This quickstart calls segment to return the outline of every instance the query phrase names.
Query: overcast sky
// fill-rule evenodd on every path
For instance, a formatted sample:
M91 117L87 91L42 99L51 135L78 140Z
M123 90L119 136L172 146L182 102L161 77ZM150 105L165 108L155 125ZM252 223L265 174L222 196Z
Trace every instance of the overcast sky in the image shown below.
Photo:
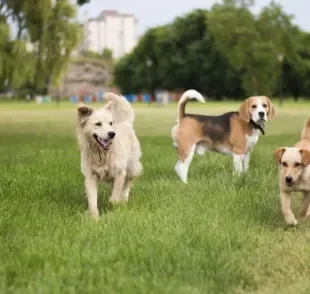
M91 0L90 4L85 5L80 8L79 7L78 16L79 21L83 22L84 18L84 13L87 12L89 17L95 17L103 10L117 10L122 13L130 13L135 15L138 20L138 35L141 35L147 28L168 23L172 21L175 17L191 11L192 9L199 8L210 9L214 3L219 2L214 0L157 0L153 1L147 0ZM285 11L291 14L295 15L295 23L305 30L310 31L310 19L309 15L310 9L310 0L278 0L283 6ZM254 12L258 12L260 8L268 4L271 0L256 0L256 7L254 8Z

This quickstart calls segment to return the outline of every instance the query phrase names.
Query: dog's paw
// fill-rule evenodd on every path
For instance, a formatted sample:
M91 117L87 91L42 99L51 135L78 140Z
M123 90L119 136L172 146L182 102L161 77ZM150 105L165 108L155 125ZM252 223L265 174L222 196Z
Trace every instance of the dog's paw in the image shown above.
M99 219L99 211L97 210L98 211L93 211L87 210L86 213L90 218L96 221L100 220Z
M178 161L175 166L174 169L177 174L182 182L185 184L187 184L187 170L183 168L182 163L179 162L181 161Z
M121 201L123 203L127 203L129 200L129 195L127 194L128 195L123 195Z
M121 203L122 201L122 199L118 199L110 197L109 200L109 202L113 205L117 205Z
M291 217L287 217L285 220L286 224L289 226L294 227L298 225L298 223L294 216L289 216Z

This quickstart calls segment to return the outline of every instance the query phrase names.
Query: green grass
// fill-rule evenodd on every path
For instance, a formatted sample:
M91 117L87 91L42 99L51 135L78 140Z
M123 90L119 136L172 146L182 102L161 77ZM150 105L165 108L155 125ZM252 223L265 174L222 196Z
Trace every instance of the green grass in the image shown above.
M280 210L277 168L272 158L272 152L276 147L293 144L299 137L302 125L309 112L309 105L302 102L299 107L289 105L277 110L277 118L266 126L266 136L262 136L252 155L249 172L240 178L232 176L232 158L213 153L195 157L190 168L188 185L184 185L177 177L173 168L177 159L170 137L170 130L175 120L175 104L166 108L135 105L137 117L135 125L143 150L144 175L134 183L129 204L113 209L107 203L107 191L102 184L99 194L100 219L97 224L85 216L87 208L82 176L80 172L79 153L75 138L75 106L63 103L59 109L54 105L0 104L0 164L2 173L0 179L0 293L194 293L271 293L310 293L310 240L309 222L301 220L298 229L285 230ZM192 103L188 105L188 111L218 114L238 107L236 103L208 103L204 105ZM294 210L297 214L300 196L294 198Z

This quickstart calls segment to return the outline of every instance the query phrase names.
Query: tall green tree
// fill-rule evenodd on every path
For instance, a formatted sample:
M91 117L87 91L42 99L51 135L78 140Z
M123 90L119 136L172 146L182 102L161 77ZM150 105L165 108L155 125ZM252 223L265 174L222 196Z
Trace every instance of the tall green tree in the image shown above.
M136 48L131 54L120 60L115 69L115 82L124 92L151 91L158 89L169 89L171 90L189 88L195 88L210 96L220 98L226 96L242 96L242 90L240 86L240 81L235 71L225 58L222 53L215 48L214 39L209 33L206 25L207 11L198 9L182 17L178 17L174 22L168 25L151 29L142 36ZM148 67L148 61L151 61L151 66Z
M283 83L284 91L287 96L293 96L296 102L300 97L310 98L310 33L300 31L298 32L300 40L298 51L298 57L300 60L298 63L299 66L291 62L285 61L283 65Z
M78 45L80 34L80 29L78 24L74 21L76 12L74 6L70 4L67 0L62 0L55 3L51 0L1 0L0 6L0 85L18 88L28 85L39 92L46 91L49 84L56 85L67 66L73 50ZM13 35L9 25L11 19L17 27L17 33Z
M128 93L139 91L153 91L160 86L159 70L159 64L160 60L163 61L164 56L157 55L157 43L160 36L165 29L164 26L148 30L140 40L139 43L132 53L119 60L114 70L115 82L122 90ZM148 68L148 62L150 62Z
M1 19L0 20L0 89L4 87L4 84L6 79L7 73L7 69L11 62L8 48L9 40L9 27L3 18Z
M27 45L26 41L19 38L15 39L12 39L10 35L10 28L7 23L7 19L10 15L9 11L14 12L8 7L2 6L2 9L5 8L2 12L0 23L0 89L3 89L5 87L11 87L16 88L24 86L28 82L26 81L32 79L33 72L34 60L31 55L27 50Z
M50 14L49 24L46 31L49 35L46 39L46 54L45 71L50 78L50 83L54 85L58 84L62 75L67 68L71 58L71 54L78 44L81 37L81 31L77 22L73 21L76 14L74 7L67 2L63 1L58 3L53 7L51 15Z
M34 83L35 63L35 59L33 55L27 48L27 43L23 40L16 40L12 40L7 43L9 60L7 67L7 80L8 86L14 89L18 89L24 87L29 83Z
M28 4L24 6L24 12L26 20L26 24L31 42L34 46L34 52L36 61L34 82L33 86L39 91L45 92L50 83L56 85L67 66L72 52L79 42L80 36L80 29L78 24L73 21L76 13L74 8L67 0L57 1L54 6L50 0L42 0L37 4L37 0L28 0ZM31 12L35 4L37 13L35 15Z
M269 6L264 8L258 17L252 14L246 5L238 5L231 3L217 4L213 6L208 19L209 30L214 37L217 47L227 58L230 63L240 74L242 78L242 86L248 95L260 94L272 95L276 89L280 68L277 57L280 53L288 60L298 68L300 68L299 58L297 53L299 41L296 37L297 28L292 25L291 16L286 14L280 5L272 1Z
M120 87L122 92L128 94L136 92L141 90L141 87L138 85L137 80L135 77L135 67L133 59L133 54L127 54L118 61L114 70L114 83Z

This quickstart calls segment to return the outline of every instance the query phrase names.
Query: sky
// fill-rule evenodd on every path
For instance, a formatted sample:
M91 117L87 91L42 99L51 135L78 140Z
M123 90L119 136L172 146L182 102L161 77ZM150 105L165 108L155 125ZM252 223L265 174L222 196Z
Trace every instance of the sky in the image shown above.
M95 17L103 10L116 10L122 13L127 13L134 14L138 20L137 29L138 36L139 35L143 34L148 28L169 23L176 17L187 13L196 8L210 9L214 3L219 2L220 1L208 0L157 0L153 1L147 0L91 0L91 2L79 8L78 13L78 21L83 22L85 18L85 12L87 12L88 17ZM286 12L295 16L294 23L298 24L302 29L310 32L310 19L309 15L310 7L310 0L278 0L282 5ZM268 4L271 0L255 0L256 4L252 11L256 14L260 9Z

